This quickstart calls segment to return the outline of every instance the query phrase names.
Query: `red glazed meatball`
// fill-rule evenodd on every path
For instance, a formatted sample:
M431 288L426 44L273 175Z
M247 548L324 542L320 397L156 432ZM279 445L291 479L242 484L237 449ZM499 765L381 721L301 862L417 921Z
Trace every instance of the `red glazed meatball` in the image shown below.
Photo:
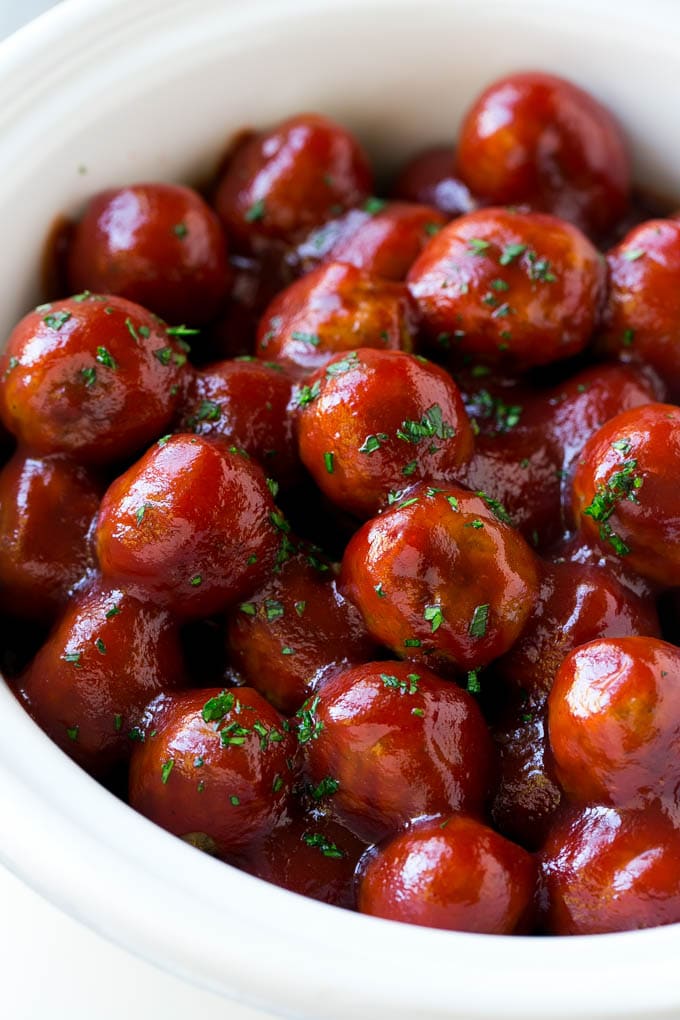
M458 811L480 814L489 786L491 774L491 744L486 724L474 699L466 692L421 667L390 661L360 665L333 678L297 713L298 737L306 752L308 774L314 787L329 779L339 784L326 807L333 817L370 842L382 838L417 816Z
M549 735L560 782L569 795L580 802L594 802L623 807L640 807L659 798L678 800L678 750L680 746L680 648L650 637L601 638L581 646L567 656L558 671L549 699Z
M536 602L539 584L534 555L519 535L494 514L492 499L457 488L435 489L422 484L404 493L402 501L358 530L346 549L341 576L341 590L358 606L373 637L400 655L470 670L486 664L510 649L519 636Z
M430 238L446 224L446 217L436 209L426 205L400 202L388 202L372 197L361 208L351 210L340 218L329 222L312 232L297 248L297 255L303 267L309 269L319 262L338 261L352 265L378 276L395 281L404 280L412 264Z
M473 211L477 203L467 187L453 172L455 154L453 149L448 147L435 147L421 152L403 166L395 182L392 191L395 198L411 202L433 206L449 217L453 218Z
M530 854L476 820L459 816L434 820L398 835L383 847L370 851L358 885L358 905L360 912L407 923L441 929L493 934L510 934L529 930L536 879L536 863Z
M291 739L279 714L257 692L244 688L230 691L213 688L163 696L151 708L145 741L136 746L131 761L129 795L131 806L161 826L202 849L221 855L238 854L266 835L282 817L290 796L292 775L287 763L291 755Z
M221 179L216 196L216 208L229 236L239 248L252 250L270 241L290 242L303 231L321 224L335 214L356 205L370 194L372 187L372 173L364 151L350 133L329 119L315 114L302 114L284 121L270 131L255 136L237 149Z
M43 306L28 314L14 329L0 358L0 416L17 438L41 454L68 452L89 463L105 463L131 455L166 431L181 400L181 391L187 376L185 345L161 321L141 307L121 298L85 294Z
M308 373L326 364L334 354L353 350L359 347L373 347L383 350L411 350L417 330L415 309L405 285L376 278L355 267L339 263L331 263L310 273L281 292L267 308L261 320L257 336L257 352L260 356Z
M624 411L655 401L665 394L663 384L651 373L642 372L638 366L609 364L595 366L583 370L551 391L546 400L550 409L550 430L561 452L562 466L564 472L570 473L575 459L591 435L609 420Z
M457 386L443 369L418 357L402 352L362 348L348 355L336 357L309 379L310 398L301 408L298 423L300 457L322 492L338 506L364 519L375 514L391 489L396 490L421 479L440 484L455 478L472 453L473 435Z
M542 703L550 692L556 674L566 655L577 647L597 638L616 638L634 635L659 636L659 622L654 601L640 597L626 587L608 571L592 565L556 562L540 564L541 585L539 598L522 634L510 652L495 665L503 679L518 690L524 691L533 703Z
M281 366L246 357L212 364L195 374L189 386L182 410L179 429L205 436L220 436L247 453L261 464L264 470L283 483L292 483L299 472L299 462L291 417L288 413L292 382Z
M102 573L116 585L132 585L182 616L205 616L218 612L255 589L275 563L280 540L287 537L288 524L277 511L261 472L242 454L232 452L221 442L187 435L161 438L142 458L112 484L103 499L97 525L96 544Z
M492 84L480 96L464 118L458 142L456 171L476 196L495 204L528 204L533 208L555 214L587 231L600 234L612 228L626 211L630 193L630 166L625 144L617 124L609 112L590 95L566 80L539 72L512 74Z
M543 845L548 831L563 801L563 792L556 777L545 730L545 710L534 708L527 698L527 702L513 707L501 722L493 728L492 734L498 754L498 777L491 808L491 815L495 828L508 838L531 850L536 850Z
M408 285L421 314L425 331L433 341L446 335L459 355L468 355L485 363L506 365L516 371L548 363L583 351L596 325L604 280L603 266L595 248L577 228L554 217L502 209L484 209L455 220L433 237L408 274Z
M128 758L133 742L142 738L141 725L146 704L160 693L180 685L185 677L177 627L167 613L120 590L97 582L73 600L20 681L20 690L31 714L46 733L71 757L91 773L101 775Z
M71 590L91 566L92 556L87 536L92 522L98 510L103 486L87 469L62 456L33 457L19 450L0 473L0 607L18 616L49 618L66 603Z
M247 684L256 688L285 714L293 714L311 693L337 671L372 658L376 647L368 635L359 612L338 592L334 572L315 556L299 555L290 559L254 594L233 612L228 625L228 643L231 660Z
M260 843L253 847L245 860L235 862L247 872L289 890L317 900L350 909L355 907L354 873L359 859L367 845L348 830L332 820L309 813L305 813L285 820Z
M74 292L84 290L117 295L144 306L170 322L204 324L214 317L226 296L229 280L226 243L219 219L196 192L187 187L162 183L144 183L101 192L90 200L83 216L74 229L68 255L68 284Z
M607 256L609 271L609 291L604 330L600 343L601 349L622 359L650 364L660 375L669 387L674 400L680 399L680 295L677 284L680 267L680 222L672 220L652 220L635 227Z
M651 808L641 811L624 811L606 807L594 807L569 813L555 825L544 847L541 864L546 930L554 935L582 935L631 930L679 922L680 918L680 829L660 810Z
M604 549L623 559L626 567L653 581L669 586L680 586L680 489L677 484L680 471L680 408L667 404L648 404L617 415L594 434L584 449L576 470L573 489L573 506L576 519L585 536L597 540Z

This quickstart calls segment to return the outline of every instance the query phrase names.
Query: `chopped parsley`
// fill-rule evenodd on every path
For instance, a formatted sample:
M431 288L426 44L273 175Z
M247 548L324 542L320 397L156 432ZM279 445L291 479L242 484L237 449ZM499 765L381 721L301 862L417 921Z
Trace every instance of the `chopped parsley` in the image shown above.
M612 475L605 484L599 485L590 503L582 512L598 523L600 537L612 546L617 555L624 556L630 553L630 548L614 530L609 521L618 503L622 500L638 503L637 493L643 484L643 479L636 473L637 459L628 459L623 461L621 468ZM630 452L630 445L627 440L620 440L619 444L627 444L625 451L622 445L611 444L620 452L624 453Z
M499 261L500 265L505 266L510 264L527 250L527 244L518 244L516 243L507 245L503 250L500 256Z
M96 352L96 361L104 366L109 368L115 371L118 368L117 363L108 350L108 349L102 346L98 346Z
M245 213L244 216L246 222L251 223L259 221L264 218L266 211L265 203L261 198L252 204Z
M61 311L56 313L45 316L43 322L50 328L58 332L72 317L72 314L67 311Z
M406 679L399 679L394 675L381 673L380 677L385 687L397 691L402 695L413 695L418 693L418 683L420 676L414 672L407 675Z
M443 413L440 405L434 404L425 411L420 421L410 420L403 421L396 433L397 438L408 443L417 444L426 439L435 437L441 440L449 439L455 437L455 429L447 422L443 420Z
M369 197L363 204L363 210L371 215L375 215L383 210L387 204L385 200L375 197Z
M317 334L301 331L293 331L291 334L292 339L312 346L317 347L320 345L320 338Z
M297 737L300 744L304 744L309 742L318 738L324 727L323 721L317 717L317 712L320 701L320 697L317 695L312 698L306 700L296 714L296 719L299 720L297 726Z
M379 433L367 436L362 444L359 448L360 453L370 454L376 451L380 448L380 445L388 440L388 435L384 433Z
M201 711L202 718L205 722L220 721L235 705L235 695L230 691L223 690L221 693L207 700Z
M330 474L334 473L334 453L329 451L324 453L324 460L326 471Z
M490 246L490 242L479 238L470 238L467 242L468 249L475 255L481 255L488 250Z
M321 780L317 786L312 788L310 792L312 797L315 801L319 801L328 796L334 795L340 787L340 781L329 776Z
M182 239L188 235L188 229L185 223L181 222L173 225L172 230L173 234L180 239Z
M423 614L425 621L430 622L432 633L436 632L444 622L444 618L441 606L436 604L432 604L425 607Z
M96 383L96 368L89 366L91 367L85 367L80 370L80 374L86 387L90 388Z
M490 605L489 603L476 606L473 612L473 615L469 625L468 632L469 636L476 638L481 638L485 636L487 629L489 615Z
M167 784L169 778L171 773L174 766L174 759L169 759L162 765L161 772L161 781L164 785Z
M336 859L340 859L345 856L344 852L338 848L336 844L326 839L322 834L305 832L302 837L303 842L308 846L319 849L323 856Z
M493 513L500 522L511 525L513 521L501 503L481 490L474 494L483 500L487 506Z

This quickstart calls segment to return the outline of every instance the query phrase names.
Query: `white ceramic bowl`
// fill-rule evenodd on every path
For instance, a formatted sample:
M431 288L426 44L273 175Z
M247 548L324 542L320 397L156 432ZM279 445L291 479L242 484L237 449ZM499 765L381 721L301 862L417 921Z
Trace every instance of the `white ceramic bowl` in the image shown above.
M89 194L101 187L146 178L190 180L210 167L229 135L244 124L266 124L300 109L331 113L355 129L379 162L390 164L426 143L453 140L461 111L485 82L513 69L539 67L571 76L618 112L634 147L637 177L669 194L680 194L680 136L675 123L680 102L680 4L658 0L630 4L621 0L314 0L70 0L0 47L0 338L35 300L40 249L55 214L77 210ZM0 682L0 859L45 896L104 935L186 979L285 1015L324 1018L372 1017L405 1020L437 1018L657 1018L680 1015L680 925L619 935L563 939L501 938L424 930L355 915L284 892L201 855L129 810L80 771L34 726Z

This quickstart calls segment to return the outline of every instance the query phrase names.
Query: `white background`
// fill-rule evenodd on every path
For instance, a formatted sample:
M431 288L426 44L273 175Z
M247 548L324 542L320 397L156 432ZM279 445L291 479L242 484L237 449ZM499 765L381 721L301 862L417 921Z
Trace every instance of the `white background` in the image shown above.
M195 989L171 977L100 938L53 907L0 867L0 1017L4 1020L122 1020L261 1020L265 1014L225 1002L215 996ZM52 5L51 0L0 0L0 39Z

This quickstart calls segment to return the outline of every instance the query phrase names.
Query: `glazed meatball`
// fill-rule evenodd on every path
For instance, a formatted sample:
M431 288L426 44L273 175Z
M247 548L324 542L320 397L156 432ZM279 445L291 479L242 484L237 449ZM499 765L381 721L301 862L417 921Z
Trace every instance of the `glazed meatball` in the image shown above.
M668 386L674 400L680 400L680 296L677 285L680 268L680 222L673 220L651 220L638 225L614 248L608 253L609 287L604 330L598 345L604 352L615 355L622 360L648 363L658 372Z
M680 584L680 492L677 481L680 470L680 407L667 404L647 404L615 416L588 440L577 465L573 488L573 506L575 517L584 535L624 561L626 568L662 585L671 586Z
M68 285L73 292L86 290L123 297L142 305L171 323L204 324L214 318L226 296L229 282L226 241L218 218L201 197L190 188L166 183L143 183L101 192L90 199L82 218L75 226L68 255Z
M66 603L71 591L92 564L93 558L87 534L99 507L103 484L87 468L63 456L34 457L18 450L0 473L0 605L4 610L23 617L51 619Z
M335 357L308 380L312 398L301 408L298 423L300 457L320 489L339 507L365 519L376 513L389 492L422 479L439 484L455 478L461 467L472 456L473 433L455 383L440 367L404 352L361 349L348 355Z
M549 933L557 935L585 935L645 928L680 922L680 875L677 864L680 853L680 829L656 807L641 811L619 810L607 807L591 807L569 813L554 825L541 855L544 925Z
M119 589L96 580L73 600L19 682L20 692L34 718L46 733L74 760L94 775L105 775L113 766L126 761L135 742L141 739L143 714L148 702L162 692L178 687L184 681L184 669L177 626L166 612Z
M216 208L230 238L240 249L255 250L273 241L290 242L303 231L316 226L365 199L372 190L372 175L365 152L350 133L330 119L314 114L303 114L284 121L271 130L255 136L237 148L220 181L216 198Z
M624 807L641 807L660 798L669 798L674 805L678 797L678 749L680 745L680 648L654 638L634 636L619 638L605 638L582 645L567 656L558 671L549 699L549 735L560 783L575 800Z
M475 195L489 203L500 204L528 204L531 208L555 214L599 236L611 229L626 212L630 189L630 169L627 151L621 132L611 114L593 97L570 82L538 71L509 75L490 85L469 110L462 124L455 163L457 172Z
M289 560L230 615L228 626L228 645L231 661L247 684L257 689L280 710L288 714L294 713L310 695L330 677L351 665L373 658L375 645L368 635L359 612L338 592L335 574L331 567L314 555L300 553Z
M365 850L366 844L345 828L332 820L317 814L304 812L288 817L261 842L255 845L244 859L233 861L245 871L289 890L323 902L351 909L355 908L354 872L360 857Z
M334 354L353 350L359 347L374 347L381 350L412 350L417 330L416 310L404 284L382 280L352 266L334 262L320 267L281 292L267 308L260 322L257 337L257 353L262 358L280 362L301 374L310 373L326 364Z
M343 216L327 223L313 231L296 249L297 256L307 271L319 262L337 261L352 265L383 278L397 281L404 280L411 266L426 244L447 222L446 217L435 208L414 203L390 202L371 198L360 208L351 210Z
M596 326L604 283L604 270L595 248L576 227L548 215L501 209L485 209L457 219L434 236L410 270L407 281L431 342L445 336L459 356L468 355L484 363L505 365L517 372L574 355L585 348Z
M282 539L286 539L289 525L277 511L262 473L240 452L231 452L222 442L188 435L161 438L138 462L112 483L103 499L97 523L96 546L102 572L112 583L133 587L182 616L198 617L221 611L255 589L275 564Z
M188 374L185 342L151 313L125 299L84 293L72 298L41 306L26 316L14 329L0 358L0 415L9 430L20 440L41 454L70 453L89 463L103 464L130 456L161 435L168 428L179 405Z
M266 835L282 817L290 797L292 774L287 762L292 752L291 738L277 712L256 692L244 687L233 691L214 688L163 696L150 708L144 741L136 745L131 762L129 794L131 806L161 826L202 849L221 855L238 854Z
M297 713L297 736L305 750L309 777L314 786L330 778L338 785L326 808L332 816L370 842L384 837L417 816L456 811L480 814L489 786L491 771L491 747L487 727L474 698L466 692L421 667L390 661L361 665L336 676Z
M434 928L491 934L506 934L527 931L530 926L537 867L531 855L480 822L462 816L434 820L400 834L387 844L369 853L358 885L358 905L360 912L398 921Z
M215 363L196 373L190 383L182 409L178 429L206 436L221 436L237 447L244 450L262 466L265 471L284 484L291 484L299 474L299 462L291 417L288 413L288 405L291 399L292 381L279 364L265 363L251 356Z
M343 562L340 587L359 608L372 636L401 656L471 670L490 662L508 650L519 637L537 599L539 583L534 556L522 538L502 519L504 511L483 493L477 495L458 488L435 489L422 484L402 494L404 498L381 516L366 523L349 542Z
M392 188L392 193L395 198L410 202L433 206L447 216L453 218L473 211L477 204L476 200L467 187L453 172L455 157L453 147L435 147L423 151L415 156L402 167Z

